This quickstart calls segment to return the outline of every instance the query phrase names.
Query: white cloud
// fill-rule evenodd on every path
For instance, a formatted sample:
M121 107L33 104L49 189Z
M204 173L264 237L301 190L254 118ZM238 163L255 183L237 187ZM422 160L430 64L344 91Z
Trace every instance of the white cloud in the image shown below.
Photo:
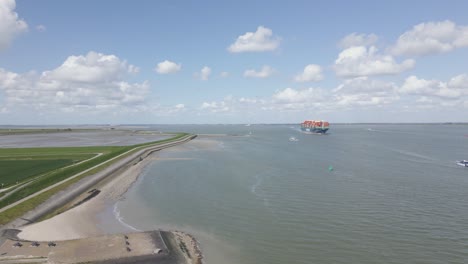
M19 34L23 32L27 31L28 27L27 23L23 20L18 18L18 14L14 11L16 7L16 3L15 0L2 0L0 3L0 51L1 51L7 48L15 37Z
M322 68L318 65L313 64L309 64L304 68L303 72L295 76L294 80L297 82L313 82L323 80Z
M221 72L220 75L220 77L225 78L229 77L229 73L224 71L225 72Z
M22 74L7 71L0 68L0 89L3 93L4 107L11 109L27 109L37 112L49 111L55 113L59 111L73 112L78 111L114 111L127 110L131 111L145 104L146 98L150 91L148 82L136 83L131 83L124 81L124 77L128 74L130 66L115 55L107 55L94 52L90 52L84 56L69 56L62 65L53 70L40 73L31 72Z
M403 84L399 89L400 93L407 94L414 94L425 95L434 94L435 91L442 85L440 81L434 80L430 80L420 79L415 76L408 76L410 77L406 78L404 83Z
M160 106L154 109L153 108L153 113L157 114L159 116L168 116L175 115L182 112L186 111L186 106L183 104L177 104L175 105L166 107L162 107Z
M182 67L181 64L178 64L174 62L168 60L164 60L163 62L158 63L155 69L156 72L160 74L168 74L175 73L181 70Z
M210 76L212 71L210 67L206 66L205 66L201 69L200 73L197 73L196 76L198 76L200 79L201 80L205 81L209 79L209 75Z
M318 88L298 89L287 88L280 91L275 92L272 97L275 102L280 103L302 103L307 102L322 101L324 97L324 91Z
M468 74L461 74L450 79L449 83L448 81L448 86L453 88L464 89L468 89Z
M43 73L44 77L45 78L70 82L96 83L117 79L130 70L134 71L136 67L132 65L129 67L125 61L121 61L116 55L106 55L92 51L86 55L74 56L69 56L61 66L51 71L47 71Z
M401 35L392 49L393 54L400 55L406 55L413 56L447 52L457 48L468 47L468 26L460 26L451 21L448 20L440 22L428 22L419 24L413 27L413 29L406 32Z
M47 30L46 26L42 25L37 25L36 28L37 31L41 32L45 32Z
M266 78L271 76L275 71L270 66L264 65L260 71L257 71L253 69L246 70L244 73L244 77L259 78Z
M213 113L226 112L227 112L231 109L227 105L225 101L218 102L212 101L214 102L203 102L202 106L201 107L202 110L208 110Z
M260 107L264 105L266 101L262 99L242 97L238 99L231 95L223 97L223 100L218 101L204 102L200 107L201 113L205 112L223 114L223 115L235 113L244 113L244 114L248 112L253 113L257 113L260 109Z
M228 48L228 51L233 53L248 52L255 52L272 51L278 48L280 43L280 37L274 36L272 30L263 26L259 26L256 32L248 32L238 37L235 43L231 44Z
M355 78L346 80L333 90L334 93L341 93L354 94L358 93L377 94L393 94L396 90L396 85L391 82L387 82L379 80L371 79L367 77L359 77Z
M410 59L406 60L399 64L395 61L393 57L389 55L384 55L378 54L378 50L375 46L371 46L368 48L364 46L353 46L342 51L339 55L335 62L334 68L338 76L343 77L353 77L364 76L397 74L413 68L415 64L415 61Z
M342 107L346 108L360 106L381 106L392 103L400 98L397 93L397 87L394 83L371 79L367 77L357 77L359 78L348 79L346 80L336 88L332 90L333 96L333 103L336 108Z
M415 76L408 77L398 91L402 94L417 95L427 97L438 97L446 99L460 99L464 97L468 96L468 74L462 74L452 78L447 82L436 80L429 80L421 79Z
M242 97L239 99L239 103L246 104L254 104L260 101L261 100L259 100L252 98L248 98Z
M368 46L372 45L376 43L378 39L378 36L374 34L370 34L366 35L366 34L351 33L343 38L339 43L338 46L342 49L344 49L355 46Z
M134 65L131 65L131 63L128 67L128 73L134 74L139 73L140 69L140 68Z

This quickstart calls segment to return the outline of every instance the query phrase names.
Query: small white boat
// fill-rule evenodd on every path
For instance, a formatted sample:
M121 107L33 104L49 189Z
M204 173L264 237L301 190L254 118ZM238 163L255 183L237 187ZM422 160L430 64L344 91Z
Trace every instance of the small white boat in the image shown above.
M289 140L289 141L294 142L300 141L298 139L294 137L290 137Z
M464 166L464 167L468 167L468 160L460 160L462 161L457 161L457 165Z

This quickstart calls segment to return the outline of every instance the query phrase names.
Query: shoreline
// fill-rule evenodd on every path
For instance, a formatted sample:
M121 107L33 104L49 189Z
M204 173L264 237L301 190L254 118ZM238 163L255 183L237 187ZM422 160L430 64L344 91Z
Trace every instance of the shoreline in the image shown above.
M115 212L116 204L134 184L143 173L145 168L152 162L157 159L157 155L158 151L152 151L142 158L126 163L117 170L95 184L87 190L64 205L65 206L71 206L71 208L48 219L35 223L24 225L17 228L22 231L17 234L18 239L24 241L61 241L65 242L73 240L83 240L83 243L99 236L118 235L130 233L145 233L142 231L136 231L130 228L131 226L119 220ZM173 252L182 251L187 263L192 263L201 264L203 259L198 243L192 235L179 231L163 231L171 234L176 242L173 242L180 247L180 249L174 248ZM112 214L113 220L107 219L100 220L99 215L107 208L112 208ZM115 230L110 230L107 222L114 222L112 226ZM98 190L97 195L93 194L93 190ZM90 191L93 196L88 199Z

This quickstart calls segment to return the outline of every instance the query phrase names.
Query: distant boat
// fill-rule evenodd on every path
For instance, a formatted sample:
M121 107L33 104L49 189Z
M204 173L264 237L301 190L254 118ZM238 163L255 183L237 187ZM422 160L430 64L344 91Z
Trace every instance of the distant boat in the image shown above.
M457 161L457 165L464 166L464 167L468 167L468 160L460 160L462 161Z
M247 124L244 126L249 127L251 126L251 124Z
M289 141L294 142L300 141L298 139L294 137L290 137L289 140Z

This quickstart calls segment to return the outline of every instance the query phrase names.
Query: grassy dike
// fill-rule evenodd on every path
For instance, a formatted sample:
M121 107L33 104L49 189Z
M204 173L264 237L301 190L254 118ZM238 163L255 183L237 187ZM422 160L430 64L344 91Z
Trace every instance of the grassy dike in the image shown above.
M129 155L145 147L154 146L175 141L189 135L186 133L180 133L173 137L168 139L130 146L120 147L114 147L114 151L107 153L96 158L71 167L56 171L41 178L24 188L16 192L0 202L0 208L17 201L59 182L99 164L105 163L84 174L63 183L33 198L25 201L12 208L0 213L0 225L4 225L19 217L44 202L53 195L84 178L97 172L107 167L128 155ZM110 162L105 162L126 152L129 153Z

